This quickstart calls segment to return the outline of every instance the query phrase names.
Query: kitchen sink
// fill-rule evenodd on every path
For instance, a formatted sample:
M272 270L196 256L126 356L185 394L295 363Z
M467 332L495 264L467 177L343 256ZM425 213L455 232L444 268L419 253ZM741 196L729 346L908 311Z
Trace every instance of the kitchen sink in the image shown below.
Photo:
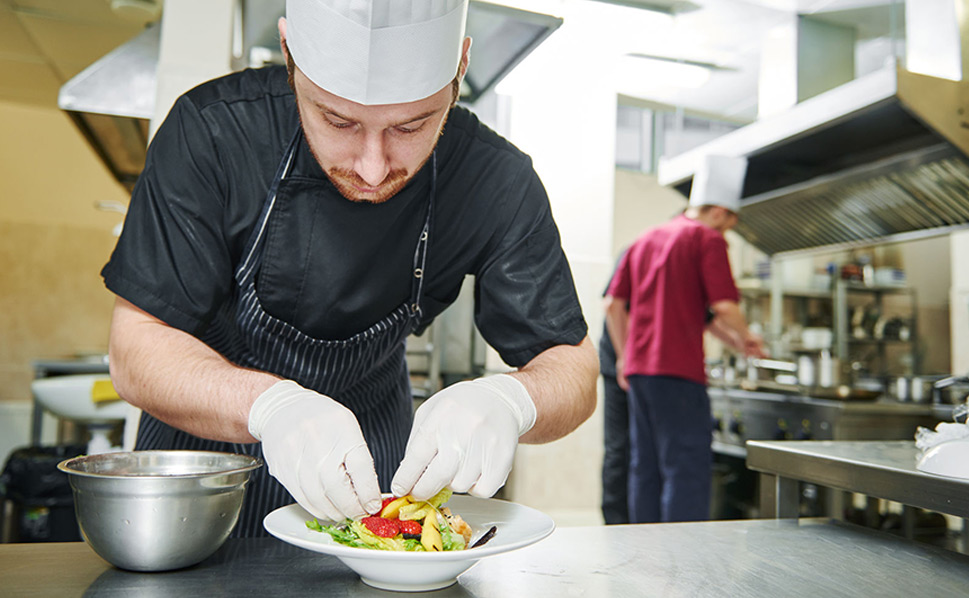
M75 422L87 429L91 436L88 446L87 454L96 454L118 450L109 440L109 433L115 425L126 420L134 408L118 397L110 385L110 377L105 374L81 374L58 376L36 379L31 384L32 392L37 405L59 418Z
M39 404L56 417L87 424L113 423L125 419L129 406L124 400L114 399L94 401L93 394L95 383L110 380L109 376L102 374L84 374L52 377L37 379L31 383L32 393Z

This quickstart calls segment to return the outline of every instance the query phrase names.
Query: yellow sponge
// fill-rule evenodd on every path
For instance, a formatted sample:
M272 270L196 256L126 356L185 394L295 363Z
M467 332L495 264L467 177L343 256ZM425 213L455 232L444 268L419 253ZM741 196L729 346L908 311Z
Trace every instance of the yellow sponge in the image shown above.
M114 387L110 379L100 379L94 381L92 388L91 395L92 401L95 403L114 400L120 400L120 397Z

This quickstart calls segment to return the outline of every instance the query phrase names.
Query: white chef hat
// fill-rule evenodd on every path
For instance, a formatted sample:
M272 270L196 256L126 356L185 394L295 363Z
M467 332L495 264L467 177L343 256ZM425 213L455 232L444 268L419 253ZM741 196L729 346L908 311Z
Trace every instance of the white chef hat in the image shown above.
M423 99L441 90L457 75L469 0L286 0L287 46L295 63L306 76L318 86L340 97L366 105L401 103Z
M717 155L706 155L696 172L693 179L689 201L690 207L698 207L706 205L721 206L735 213L739 212L747 166L747 159L742 157L732 157Z

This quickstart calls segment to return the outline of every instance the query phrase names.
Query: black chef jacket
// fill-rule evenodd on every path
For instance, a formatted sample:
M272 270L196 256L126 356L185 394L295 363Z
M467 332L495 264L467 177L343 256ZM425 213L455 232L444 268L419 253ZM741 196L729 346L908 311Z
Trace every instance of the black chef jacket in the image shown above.
M233 274L258 217L283 151L298 125L296 105L283 66L238 72L203 84L179 98L149 147L145 168L135 187L120 239L102 274L108 289L175 328L200 336L234 285ZM483 336L510 366L521 366L548 347L581 342L587 331L543 185L532 167L530 158L483 124L466 108L453 108L437 147L438 183L427 259L421 329L457 298L464 276L475 275L475 321ZM262 308L310 336L330 340L345 339L371 326L406 300L411 290L413 253L423 223L430 184L430 162L394 197L380 205L347 201L333 187L303 141L297 149L290 181L303 191L275 205L267 230L266 252L255 283Z

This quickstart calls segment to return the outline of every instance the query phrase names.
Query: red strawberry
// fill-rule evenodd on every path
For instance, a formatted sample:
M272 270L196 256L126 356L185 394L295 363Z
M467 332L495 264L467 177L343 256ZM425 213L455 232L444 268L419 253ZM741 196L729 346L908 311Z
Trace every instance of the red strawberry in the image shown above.
M378 536L388 538L395 536L400 530L400 526L398 520L382 518L383 517L370 516L362 519L361 522L369 531Z
M400 532L403 534L419 536L422 532L422 525L418 521L412 520L405 520L400 522Z

